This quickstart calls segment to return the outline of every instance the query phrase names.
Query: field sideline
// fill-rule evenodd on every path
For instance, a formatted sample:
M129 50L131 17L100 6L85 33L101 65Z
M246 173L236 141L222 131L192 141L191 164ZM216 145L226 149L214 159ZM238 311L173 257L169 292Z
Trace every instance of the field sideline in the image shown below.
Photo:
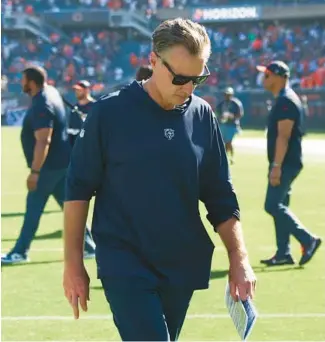
M325 248L323 245L313 261L304 268L289 267L266 269L259 266L259 259L273 255L274 249L274 229L271 220L263 210L266 182L266 162L264 132L254 131L245 131L236 141L236 163L230 168L241 206L243 226L252 264L258 277L256 303L260 316L249 341L325 341ZM92 259L85 262L91 278L91 300L88 313L82 313L80 321L74 321L69 307L63 295L62 285L62 214L53 199L49 200L36 238L32 245L29 264L2 268L2 324L1 341L89 341L120 340L96 275L95 263ZM209 224L204 222L216 245L209 290L197 292L193 298L180 340L189 341L197 340L234 341L239 339L226 311L223 297L227 276L227 259L220 240L213 232ZM26 191L25 182L27 171L20 146L18 128L2 128L2 180L1 198L2 202L1 221L2 252L11 248L19 232L25 208L25 199ZM321 134L309 134L304 142L305 168L293 188L292 209L315 234L325 237L325 133ZM297 260L300 256L299 245L293 240L292 251ZM202 217L205 217L205 208L201 206Z

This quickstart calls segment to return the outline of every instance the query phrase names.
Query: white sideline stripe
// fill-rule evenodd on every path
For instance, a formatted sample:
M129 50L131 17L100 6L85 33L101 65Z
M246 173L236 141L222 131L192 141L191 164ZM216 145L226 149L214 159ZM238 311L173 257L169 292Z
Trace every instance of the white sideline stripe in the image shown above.
M300 340L298 340L263 340L266 342L296 342ZM89 340L85 341L81 340L78 340L78 342L108 342L99 340L95 339L97 340ZM53 342L71 342L71 340L50 340ZM192 342L202 342L199 340L185 340L183 341ZM212 342L219 342L224 340L212 340L210 339L207 341ZM307 342L321 342L318 340L319 341L315 340L316 341L310 340L304 340ZM10 340L2 340L2 342L13 342ZM236 342L239 340L228 340L226 341L232 342ZM14 341L17 342L28 342L23 340L22 341L18 340L17 340ZM253 341L260 342L260 340L250 340ZM113 341L115 341L114 339ZM117 339L116 341L118 341Z
M0 319L3 321L17 321L21 320L28 321L38 320L57 321L70 321L74 320L72 316L4 316ZM296 313L298 314L290 313L283 313L277 314L259 314L259 318L264 319L292 318L325 318L325 313ZM190 320L195 319L226 319L231 317L227 314L191 314L186 316ZM90 315L88 316L80 316L80 320L112 320L112 315Z
M245 149L245 152L266 152L266 147L267 145L266 138L257 137L253 138L246 137L239 137L234 140L234 147L239 147L237 148ZM304 157L315 156L325 156L325 139L313 139L311 140L303 140L302 145L303 153Z

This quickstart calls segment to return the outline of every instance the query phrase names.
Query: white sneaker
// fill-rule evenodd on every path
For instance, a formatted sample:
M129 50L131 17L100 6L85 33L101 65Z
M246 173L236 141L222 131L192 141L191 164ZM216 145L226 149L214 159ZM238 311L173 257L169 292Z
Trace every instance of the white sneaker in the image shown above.
M12 264L25 263L30 261L26 254L25 255L17 253L9 253L1 256L1 264L5 264L9 265Z

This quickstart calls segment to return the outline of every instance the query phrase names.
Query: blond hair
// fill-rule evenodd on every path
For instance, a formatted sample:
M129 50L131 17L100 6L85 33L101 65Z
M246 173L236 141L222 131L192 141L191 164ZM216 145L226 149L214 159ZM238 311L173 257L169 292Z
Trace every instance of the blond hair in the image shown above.
M184 46L192 56L201 56L207 60L211 53L211 43L205 28L203 26L188 19L177 18L175 19L167 20L161 23L154 31L152 37L153 51L158 54L162 54L167 50L175 46Z

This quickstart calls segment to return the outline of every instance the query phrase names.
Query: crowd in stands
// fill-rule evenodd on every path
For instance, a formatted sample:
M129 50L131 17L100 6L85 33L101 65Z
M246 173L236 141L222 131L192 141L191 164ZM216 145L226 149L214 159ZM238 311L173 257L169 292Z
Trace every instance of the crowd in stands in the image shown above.
M221 88L230 83L236 90L261 87L262 79L254 67L258 64L265 64L274 59L279 59L287 62L291 70L291 80L294 85L308 88L325 86L325 22L301 25L300 23L286 25L282 24L274 25L243 24L219 26L208 26L207 30L212 42L212 54L209 64L211 75L208 81L208 86ZM138 51L130 54L127 61L130 65L115 63L123 37L117 32L105 30L97 31L96 30L70 32L71 42L62 42L58 36L53 34L51 44L35 38L19 40L9 37L3 32L2 39L2 74L7 76L9 84L19 84L20 72L27 64L32 63L42 65L49 71L50 82L59 86L69 88L77 79L84 78L88 79L100 88L106 84L122 80L127 76L132 77L139 66L148 62L147 58L150 47L150 41L141 44Z
M70 33L71 41L61 41L57 34L52 34L50 43L36 38L28 38L18 39L2 34L2 49L1 53L2 63L2 74L6 75L10 84L18 86L20 81L20 71L29 64L35 64L43 66L48 70L49 83L59 86L69 88L77 79L84 78L89 80L99 88L103 88L107 80L120 80L123 76L123 70L120 68L112 68L112 60L118 51L122 37L118 32L103 30L93 31L76 31Z
M297 22L294 24L266 24L262 25L254 24L229 25L217 28L209 27L208 30L212 44L212 49L213 53L210 60L210 68L213 73L209 80L210 85L221 87L228 84L232 84L237 90L258 87L262 87L262 75L256 73L256 65L260 64L264 65L273 60L283 60L289 65L291 72L291 81L294 86L309 88L314 87L325 87L325 21L321 23L304 24Z
M187 6L234 6L257 5L263 5L263 1L253 0L181 0L4 0L2 3L3 10L18 12L35 13L43 11L52 11L57 12L68 9L78 9L82 8L87 9L110 9L114 10L124 8L132 10L136 9L140 9L144 10L148 9L169 8L183 8ZM279 5L294 5L316 3L324 3L324 0L269 0L264 3L270 6Z
M287 62L291 70L291 79L294 86L309 88L325 86L325 20L321 22L311 22L263 23L245 23L208 25L207 30L212 43L212 53L209 65L211 73L207 86L218 88L222 88L226 85L231 85L237 90L262 87L262 76L257 73L255 68L257 64L265 64L272 60L278 59ZM125 80L134 76L136 69L141 65L148 63L148 54L150 50L150 44L149 40L139 43L134 43L137 47L125 58L121 45L125 44L126 37L121 33L106 29L99 30L91 29L66 32L68 39L64 39L57 34L52 34L50 42L46 42L34 36L24 36L18 38L3 31L1 56L2 72L10 89L19 89L21 70L29 64L38 64L43 66L48 70L50 83L68 90L77 79L85 78L92 82L99 91L107 85ZM31 12L43 9L54 9L60 2L60 9L77 6L102 7L110 6L113 2L125 6L148 6L154 11L156 7L171 3L175 5L181 4L185 5L198 3L199 0L60 0L5 0L2 6L12 6L13 11L26 11L26 7L32 6ZM207 0L211 4L227 4L235 2L231 0ZM271 0L275 2L289 2L285 0ZM248 3L255 1L244 1Z

